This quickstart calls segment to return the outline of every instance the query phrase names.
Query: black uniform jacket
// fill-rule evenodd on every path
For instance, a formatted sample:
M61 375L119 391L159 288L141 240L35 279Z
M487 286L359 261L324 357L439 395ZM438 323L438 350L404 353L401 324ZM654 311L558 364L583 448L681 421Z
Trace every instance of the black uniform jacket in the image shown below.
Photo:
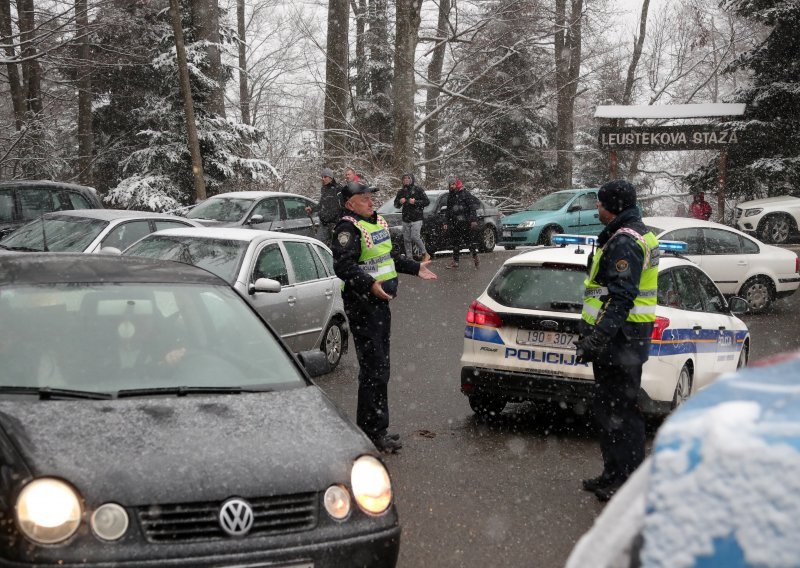
M634 323L625 321L639 292L639 285L644 262L644 254L638 242L631 235L623 234L612 237L620 228L627 227L642 235L648 232L636 208L629 208L619 214L598 236L598 246L602 247L608 243L603 252L596 280L600 284L608 288L608 295L600 297L603 304L593 329L583 321L582 335L601 333L610 343L610 351L609 355L614 362L626 364L644 363L648 357L653 324ZM653 251L651 255L657 255L658 251Z
M479 200L465 189L455 191L449 191L447 198L446 223L451 224L478 221L478 210L480 206Z
M321 192L319 202L316 209L319 214L320 222L324 224L332 224L337 222L341 217L342 205L340 191L340 185L339 187L334 179L331 183L322 185L320 191Z
M359 229L350 221L341 219L334 228L331 248L334 256L334 270L336 274L344 283L342 294L343 299L346 303L355 301L368 303L385 302L379 299L369 291L375 279L364 271L358 264L361 253L361 238ZM406 258L393 250L391 254L395 264L395 268L398 273L417 275L420 268L420 263ZM392 296L397 296L398 278L381 282L384 290ZM377 223L377 212L370 218L361 217L351 211L347 211L342 214L358 219L362 219L371 223Z
M394 202L395 207L402 209L402 222L408 222L423 221L423 210L431 202L423 189L415 185L415 176L411 175L412 180L411 185L403 185L396 195ZM400 203L400 198L406 198L405 204ZM413 197L416 203L412 204L409 201Z

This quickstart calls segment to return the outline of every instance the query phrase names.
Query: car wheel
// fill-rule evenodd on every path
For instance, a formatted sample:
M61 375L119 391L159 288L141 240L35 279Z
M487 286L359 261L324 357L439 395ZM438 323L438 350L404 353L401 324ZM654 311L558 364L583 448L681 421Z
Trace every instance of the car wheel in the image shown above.
M470 406L474 413L482 417L493 417L498 415L502 412L506 405L506 400L502 398L488 396L486 395L469 395L468 398Z
M490 252L494 250L496 243L496 235L494 230L491 225L486 225L481 233L480 252Z
M692 381L692 374L688 364L685 364L682 368L680 373L678 379L673 397L672 406L673 410L685 402L689 397L691 393Z
M759 313L765 311L770 305L774 298L773 288L769 280L763 277L754 277L747 281L742 287L739 293L741 297L748 301L750 313Z
M749 359L749 346L746 342L741 350L737 365L737 370L746 367Z
M517 247L513 245L504 245L504 249L507 250L515 250Z
M764 242L776 244L783 244L787 242L792 232L792 223L789 217L785 215L770 215L764 220L760 234L761 238Z
M328 326L324 333L321 346L321 350L326 356L330 366L331 371L335 369L339 363L343 354L346 337L342 322L334 319Z
M545 228L542 232L540 236L540 244L547 245L552 244L552 238L554 235L563 233L563 229L558 226L550 226Z

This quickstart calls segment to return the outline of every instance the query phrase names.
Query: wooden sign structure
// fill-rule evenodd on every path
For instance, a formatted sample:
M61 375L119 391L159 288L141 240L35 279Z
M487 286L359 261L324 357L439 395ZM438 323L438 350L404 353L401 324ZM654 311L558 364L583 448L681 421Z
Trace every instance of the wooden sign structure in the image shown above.
M617 179L617 150L674 151L719 149L718 204L717 214L720 221L724 221L726 172L727 164L727 147L739 143L740 137L739 133L729 130L724 130L714 124L694 124L671 126L616 126L627 119L650 120L678 120L738 116L744 115L745 104L709 103L705 104L670 105L653 106L643 105L599 105L595 113L595 118L610 119L615 126L600 127L598 141L600 148L608 151L610 179Z

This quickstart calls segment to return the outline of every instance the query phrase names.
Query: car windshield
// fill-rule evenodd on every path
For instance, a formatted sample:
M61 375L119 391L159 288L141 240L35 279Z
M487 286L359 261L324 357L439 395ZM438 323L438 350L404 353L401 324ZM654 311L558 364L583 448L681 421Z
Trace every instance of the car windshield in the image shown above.
M555 192L557 193L550 194L537 200L528 207L527 210L532 211L557 211L564 207L575 195L574 193L560 192Z
M383 215L390 214L397 214L401 213L401 208L395 207L393 200L394 199L390 199L380 206L377 211L378 213Z
M219 276L231 284L235 282L243 259L248 247L248 243L244 241L164 235L155 234L147 237L128 248L124 253L126 255L176 261L194 265L207 270Z
M64 215L52 215L47 217L42 217L25 225L12 234L0 241L1 246L11 249L58 252L83 252L94 240L108 224L109 221Z
M488 287L488 295L500 304L511 308L544 310L576 313L580 313L583 299L585 273L585 268L580 266L532 266L508 265L503 268Z
M214 220L224 222L233 222L241 220L249 210L253 204L253 200L241 198L211 198L193 208L188 212L186 216L193 219L199 219Z
M233 289L226 286L191 284L81 284L72 282L30 286L5 286L0 291L0 358L3 362L0 387L67 389L116 395L120 390L164 388L245 388L272 389L305 386L304 379L278 341Z

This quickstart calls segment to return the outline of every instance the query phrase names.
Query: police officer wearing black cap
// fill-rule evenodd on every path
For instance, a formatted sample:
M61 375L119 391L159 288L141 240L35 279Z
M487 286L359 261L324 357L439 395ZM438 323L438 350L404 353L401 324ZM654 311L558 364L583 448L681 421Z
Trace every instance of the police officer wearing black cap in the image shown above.
M636 205L636 191L633 185L623 179L605 183L599 190L597 206L601 222L606 226L598 238L598 250L591 255L582 312L581 331L576 354L578 361L592 363L595 378L593 408L600 431L599 435L604 468L600 476L582 481L584 489L595 493L600 501L607 501L643 461L645 449L645 422L637 402L641 382L642 366L648 357L656 307L658 270L658 241L643 223Z
M395 452L403 447L398 435L389 433L388 383L390 374L390 349L391 315L388 302L397 295L398 272L416 275L425 280L432 280L438 278L427 266L430 261L420 263L400 255L393 251L387 222L375 212L372 196L376 189L359 182L350 182L340 190L344 203L344 213L334 229L332 244L335 274L343 281L342 296L359 364L359 381L357 411L357 424L382 452Z

